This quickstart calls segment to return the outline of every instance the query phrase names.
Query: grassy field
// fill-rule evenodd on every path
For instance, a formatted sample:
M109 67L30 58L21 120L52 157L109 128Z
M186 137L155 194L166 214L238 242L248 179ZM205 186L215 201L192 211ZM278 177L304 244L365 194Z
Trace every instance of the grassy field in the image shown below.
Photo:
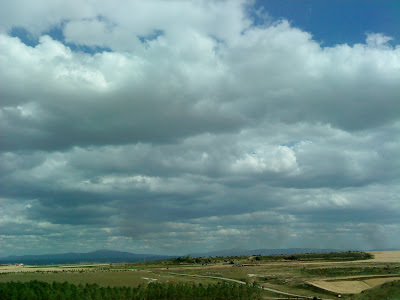
M0 282L41 280L50 283L54 281L76 284L97 284L102 287L119 287L123 286L136 287L140 284L147 284L151 282L170 283L200 283L208 285L213 283L224 282L224 278L233 279L248 283L255 283L263 287L298 295L328 299L335 299L340 293L343 299L374 299L372 295L379 293L386 293L391 297L398 297L391 295L391 289L398 287L398 282L386 282L400 277L400 250L397 254L392 251L386 260L385 253L379 252L374 258L373 254L354 252L319 254L308 254L291 256L285 255L269 256L198 258L185 257L178 259L155 262L108 264L96 265L54 266L30 268L26 267L22 269L15 268L15 272L2 272L0 266ZM281 298L285 296L269 291L262 291L262 298ZM209 277L190 277L186 275L200 275ZM400 299L400 298L374 298L378 299Z
M182 278L158 272L150 272L147 270L140 271L134 270L93 270L82 272L43 272L11 273L0 275L0 282L18 281L25 282L33 280L37 280L52 283L53 281L60 282L68 282L74 284L97 284L104 287L111 286L122 286L135 287L141 284L146 284L150 282L158 282L165 283L169 282L173 283L182 282L201 282L203 283L212 282L212 279L208 280L187 278Z

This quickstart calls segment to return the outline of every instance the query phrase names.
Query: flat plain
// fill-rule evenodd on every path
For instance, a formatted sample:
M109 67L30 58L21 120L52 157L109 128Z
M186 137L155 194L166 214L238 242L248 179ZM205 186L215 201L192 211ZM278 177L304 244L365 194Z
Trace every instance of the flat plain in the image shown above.
M220 282L230 279L246 283L253 283L270 290L263 290L262 296L266 299L292 299L304 297L317 297L323 299L335 299L339 295L344 299L364 299L363 294L367 295L368 290L378 287L387 282L400 281L400 251L382 251L368 253L368 260L366 256L359 259L361 253L332 254L328 256L311 254L299 255L258 256L224 257L201 259L196 259L188 257L180 260L169 260L156 262L134 263L39 266L0 266L0 282L38 280L48 282L56 281L77 284L95 283L101 286L128 286L133 287L151 282L190 282L206 284Z

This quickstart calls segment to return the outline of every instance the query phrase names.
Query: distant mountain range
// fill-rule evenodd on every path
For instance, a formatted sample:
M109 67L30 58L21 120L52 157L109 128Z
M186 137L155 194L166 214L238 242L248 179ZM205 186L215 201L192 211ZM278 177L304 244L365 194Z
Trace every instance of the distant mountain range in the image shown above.
M98 250L93 252L83 253L70 253L54 254L34 255L12 256L4 257L0 258L0 264L13 263L18 263L42 265L49 264L65 264L88 263L94 263L129 262L133 262L152 261L172 258L177 256L156 255L150 254L137 254L126 252L107 250Z

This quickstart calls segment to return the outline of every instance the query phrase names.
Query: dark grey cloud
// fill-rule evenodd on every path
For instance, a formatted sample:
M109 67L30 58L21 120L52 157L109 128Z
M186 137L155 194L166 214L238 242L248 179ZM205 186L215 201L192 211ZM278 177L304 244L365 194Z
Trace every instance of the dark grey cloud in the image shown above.
M367 35L365 44L323 47L312 39L312 34L291 26L288 21L268 22L263 26L253 26L248 14L249 4L237 1L186 3L133 2L120 9L112 9L107 1L95 6L85 0L76 7L57 1L26 2L27 10L17 9L17 1L5 1L0 10L0 127L0 246L4 254L26 253L25 245L29 242L31 253L106 248L144 252L181 254L235 246L248 248L307 247L398 247L400 234L398 197L400 169L399 142L400 50L388 44L390 38L379 33ZM10 35L14 27L23 28L39 42L33 47ZM66 45L45 34L56 27L62 31ZM108 48L108 52L86 53L75 49ZM149 36L156 32L161 33L145 41L142 37Z

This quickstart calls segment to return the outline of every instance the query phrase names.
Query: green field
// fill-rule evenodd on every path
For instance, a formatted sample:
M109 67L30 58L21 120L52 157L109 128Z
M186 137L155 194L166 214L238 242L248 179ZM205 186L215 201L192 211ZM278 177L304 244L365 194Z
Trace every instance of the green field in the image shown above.
M115 270L112 269L108 270L92 270L85 272L39 272L11 273L0 275L0 282L5 282L16 281L25 282L33 280L37 280L49 283L55 282L68 282L74 284L97 284L104 287L111 286L121 286L136 287L140 284L146 284L150 282L170 282L174 283L183 282L210 282L213 280L203 280L187 278L182 278L158 272L155 273L144 270L145 271Z

